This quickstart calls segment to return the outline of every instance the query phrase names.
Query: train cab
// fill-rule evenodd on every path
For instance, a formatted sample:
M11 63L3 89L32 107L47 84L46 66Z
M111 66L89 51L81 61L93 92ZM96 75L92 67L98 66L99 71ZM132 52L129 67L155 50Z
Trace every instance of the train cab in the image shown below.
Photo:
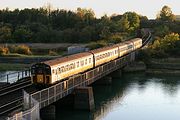
M31 70L31 79L33 83L38 84L50 84L51 80L51 70L50 66L47 65L43 63L39 63L32 65Z

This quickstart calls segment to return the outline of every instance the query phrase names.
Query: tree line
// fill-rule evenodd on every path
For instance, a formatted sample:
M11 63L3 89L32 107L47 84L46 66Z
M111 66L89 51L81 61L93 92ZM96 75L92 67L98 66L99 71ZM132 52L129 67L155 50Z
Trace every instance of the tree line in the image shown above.
M36 42L43 43L63 43L67 42L72 43L83 43L96 42L101 40L110 41L120 41L125 38L134 34L137 29L144 28L153 28L156 34L167 34L164 31L168 29L170 32L180 33L180 22L175 20L175 16L171 10L168 6L164 6L158 14L156 20L150 20L145 16L141 16L134 12L127 12L121 15L113 15L109 16L105 15L100 18L96 18L94 11L91 9L85 9L79 8L75 11L65 10L61 9L51 10L50 7L35 9L36 8L19 10L19 9L12 10L6 9L0 10L0 43L38 43Z
M46 8L41 8L37 9L31 8L33 9L25 9L21 10L17 9L13 10L6 9L0 10L0 42L3 43L11 42L14 43L32 43L41 42L46 43L53 42L60 43L64 42L81 43L86 43L106 39L106 40L115 39L121 39L120 35L121 36L126 36L130 33L132 33L140 27L140 21L143 19L147 19L147 17L140 16L134 12L127 12L122 15L113 15L109 17L105 15L100 18L96 18L93 9L85 9L79 8L75 11L56 9L58 10L50 10Z
M179 57L180 55L180 21L175 20L175 16L172 12L169 6L164 6L161 10L159 14L157 16L156 20L154 20L142 21L140 26L142 27L149 28L153 31L153 36L154 40L148 49L142 51L142 53L141 57L145 59L146 62L150 60L150 58L165 58L170 56L173 57Z

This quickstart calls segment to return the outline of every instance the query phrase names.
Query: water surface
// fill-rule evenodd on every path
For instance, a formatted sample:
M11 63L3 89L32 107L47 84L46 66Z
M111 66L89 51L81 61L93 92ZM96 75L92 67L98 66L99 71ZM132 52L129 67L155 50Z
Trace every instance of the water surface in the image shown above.
M56 119L59 120L180 120L180 77L175 77L153 76L147 76L143 74L126 74L121 77L122 78L114 79L112 85L108 86L99 86L97 85L93 86L95 103L96 108L93 112L79 111L70 109L61 108L57 108L57 115Z

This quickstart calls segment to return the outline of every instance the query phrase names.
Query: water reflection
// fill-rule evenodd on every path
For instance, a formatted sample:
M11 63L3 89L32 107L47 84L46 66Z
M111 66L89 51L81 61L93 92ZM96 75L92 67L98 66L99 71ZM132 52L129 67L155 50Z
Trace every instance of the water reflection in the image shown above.
M89 112L63 109L64 108L60 108L56 111L58 111L57 120L61 119L62 120L105 120L152 120L180 120L180 113L179 115L180 108L180 78L178 77L151 76L147 76L143 74L126 74L120 79L114 79L111 86L93 86L94 91L95 103L96 108L93 112Z

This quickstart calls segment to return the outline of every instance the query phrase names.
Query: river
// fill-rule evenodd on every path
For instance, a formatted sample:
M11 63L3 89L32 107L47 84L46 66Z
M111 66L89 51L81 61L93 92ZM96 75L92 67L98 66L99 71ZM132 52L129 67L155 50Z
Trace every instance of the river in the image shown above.
M82 111L72 110L74 109L57 108L57 113L56 120L180 120L180 113L179 115L180 107L180 77L148 76L144 74L124 74L121 78L117 79L113 79L112 85L108 86L104 86L96 85L93 86L95 103L95 110L92 112Z

